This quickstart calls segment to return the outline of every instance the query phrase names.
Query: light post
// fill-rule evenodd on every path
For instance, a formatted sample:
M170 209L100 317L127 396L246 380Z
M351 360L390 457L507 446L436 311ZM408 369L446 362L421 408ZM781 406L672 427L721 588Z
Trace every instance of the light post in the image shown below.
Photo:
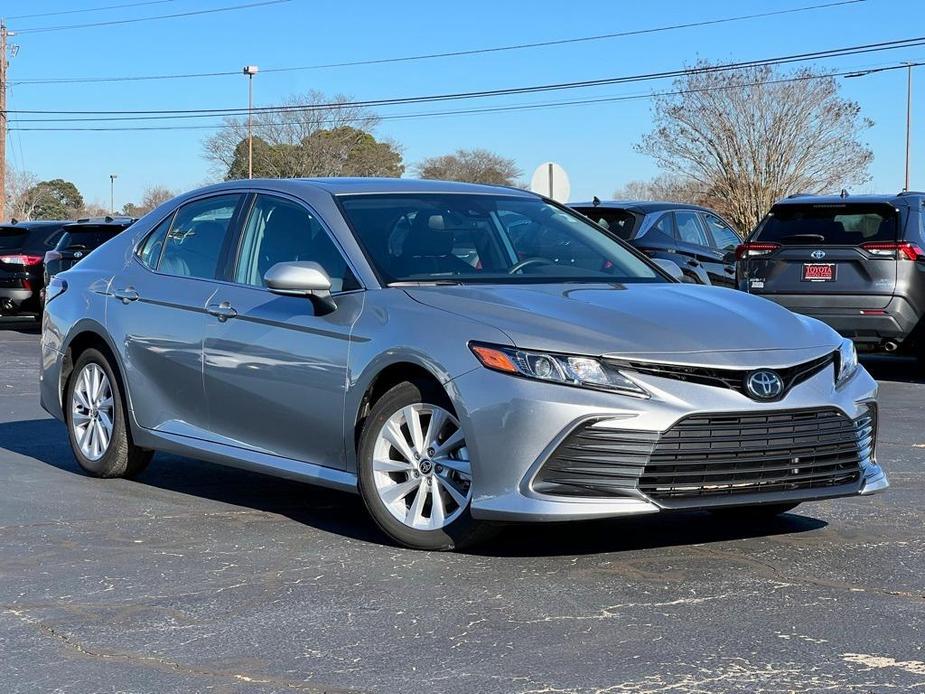
M259 72L258 66L252 65L248 65L243 68L242 72L248 77L248 118L247 122L248 136L248 179L253 178L253 138L252 134L253 120L253 90L252 92L253 76Z
M110 208L111 214L115 215L114 198L114 182L118 175L114 174L110 174L111 189L111 193Z

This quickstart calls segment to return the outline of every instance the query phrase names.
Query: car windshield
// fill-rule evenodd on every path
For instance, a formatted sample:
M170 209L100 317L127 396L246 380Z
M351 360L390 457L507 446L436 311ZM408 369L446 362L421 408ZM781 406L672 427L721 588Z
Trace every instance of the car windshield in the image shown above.
M544 282L666 282L659 273L612 237L576 214L569 213L538 198L473 194L374 194L339 197L346 217L376 270L386 283L450 281L457 282Z
M574 209L589 218L597 224L607 229L624 240L628 240L632 237L638 217L625 209L598 207L575 207Z
M859 245L870 242L896 241L897 235L897 213L891 206L883 204L872 205L853 203L846 204L782 205L775 207L759 228L753 240L764 242L774 242L786 245Z

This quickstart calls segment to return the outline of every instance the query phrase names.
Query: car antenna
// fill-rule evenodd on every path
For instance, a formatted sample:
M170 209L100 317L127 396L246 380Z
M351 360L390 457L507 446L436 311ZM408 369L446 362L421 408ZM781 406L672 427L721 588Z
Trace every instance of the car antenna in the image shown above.
M847 190L843 188L840 193L840 197L843 198L843 199L848 197L848 193Z
M596 196L594 196L592 201L592 205L595 207L599 206L601 203L600 199Z

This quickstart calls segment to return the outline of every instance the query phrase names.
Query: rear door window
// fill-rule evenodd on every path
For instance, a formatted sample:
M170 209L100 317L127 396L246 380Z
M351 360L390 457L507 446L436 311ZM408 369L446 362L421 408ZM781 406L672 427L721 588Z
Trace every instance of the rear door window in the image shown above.
M884 204L869 205L849 203L844 204L794 205L782 205L774 207L762 224L754 240L778 243L782 245L832 245L855 246L872 242L889 242L897 240L897 213L892 206Z
M685 211L675 211L675 219L679 240L685 243L702 246L709 246L705 233L695 212Z
M713 246L719 250L728 251L734 250L742 241L738 234L715 215L705 213L704 218L713 240Z
M236 194L218 196L189 203L179 209L166 239L166 246L158 268L160 272L176 276L215 279L227 240L230 225L242 196Z

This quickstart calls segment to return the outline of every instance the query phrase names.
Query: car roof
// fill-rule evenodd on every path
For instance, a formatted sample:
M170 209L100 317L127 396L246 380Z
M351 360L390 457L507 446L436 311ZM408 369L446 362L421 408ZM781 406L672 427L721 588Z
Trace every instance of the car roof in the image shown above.
M840 205L854 203L865 204L872 204L883 203L892 205L896 207L921 204L925 198L925 193L916 191L906 191L896 194L833 195L795 194L777 201L773 206L817 204L829 205L836 204Z
M241 188L262 188L295 194L321 191L333 195L388 193L459 193L505 195L529 198L540 197L531 192L511 187L422 179L394 178L331 177L325 178L242 179L221 183L191 191L189 195L233 190Z
M21 221L9 222L0 224L0 228L9 229L25 229L23 230L38 229L48 227L62 227L70 222L67 220L30 220L28 221Z
M708 208L692 204L666 201L613 200L601 201L596 205L592 202L581 202L569 203L569 207L576 208L586 208L623 209L644 214L676 209L693 210L715 213Z

